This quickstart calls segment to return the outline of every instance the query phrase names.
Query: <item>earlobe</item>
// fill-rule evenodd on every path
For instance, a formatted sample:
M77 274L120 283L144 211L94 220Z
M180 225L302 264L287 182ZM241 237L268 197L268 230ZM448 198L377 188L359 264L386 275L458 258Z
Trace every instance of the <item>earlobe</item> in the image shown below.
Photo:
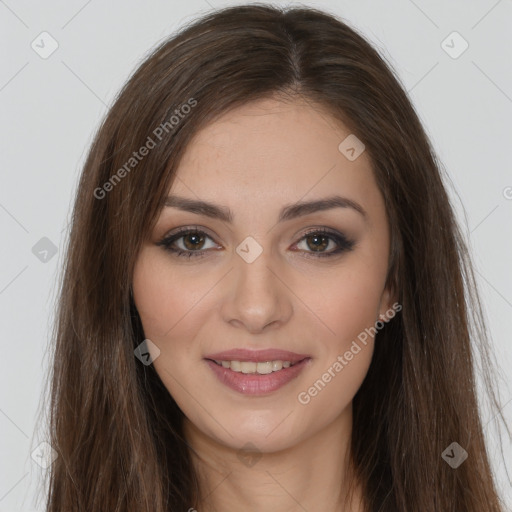
M389 287L384 290L381 299L378 320L385 323L389 322L402 308L397 299L397 294L391 291Z

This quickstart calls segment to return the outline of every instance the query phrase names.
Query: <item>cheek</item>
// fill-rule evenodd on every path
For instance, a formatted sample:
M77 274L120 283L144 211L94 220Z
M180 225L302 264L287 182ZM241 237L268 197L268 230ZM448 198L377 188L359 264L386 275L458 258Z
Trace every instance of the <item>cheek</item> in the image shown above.
M372 358L374 346L374 330L381 294L380 283L381 277L376 278L370 273L352 272L353 266L350 273L340 272L336 280L331 282L324 295L323 307L319 310L325 323L333 332L319 339L319 357L296 397L305 422L311 422L310 429L329 424L351 403L367 374Z
M133 291L134 301L141 319L145 337L155 343L160 352L153 362L154 368L171 394L181 406L187 397L182 397L183 389L192 387L189 380L198 370L200 362L199 347L189 341L195 339L205 321L207 301L202 299L207 291L207 283L202 285L191 277L187 279L187 271L173 269L166 259L144 252L134 268L133 281Z
M348 265L331 278L321 297L318 298L318 308L319 314L331 331L331 336L327 337L332 339L338 350L347 350L353 340L367 329L374 326L379 317L379 310L384 284L385 276L377 269L364 268L360 263L356 265Z
M374 345L375 327L378 315L385 278L380 264L371 265L363 258L358 258L336 273L336 277L330 279L328 285L324 287L322 298L318 294L316 307L323 322L329 327L330 333L318 339L322 349L318 351L320 356L308 388L302 389L308 396L301 403L308 401L317 403L312 407L322 417L328 418L334 413L332 404L336 403L335 409L348 405L364 380L371 362Z
M207 292L194 284L186 276L187 272L173 269L166 260L148 250L142 253L135 266L133 276L133 291L134 301L142 323L145 337L157 345L160 351L153 363L155 369L165 386L181 408L186 405L188 396L184 390L193 387L189 381L197 370L198 358L197 347L188 341L193 339L203 323L200 298ZM174 290L181 290L177 294Z
M201 286L193 279L187 279L187 272L173 270L172 266L162 258L147 256L143 254L139 259L134 269L133 282L133 289L134 301L140 316L144 329L145 335L149 338L153 337L161 340L179 337L183 339L184 329L189 330L200 324L201 300L207 289L207 285Z

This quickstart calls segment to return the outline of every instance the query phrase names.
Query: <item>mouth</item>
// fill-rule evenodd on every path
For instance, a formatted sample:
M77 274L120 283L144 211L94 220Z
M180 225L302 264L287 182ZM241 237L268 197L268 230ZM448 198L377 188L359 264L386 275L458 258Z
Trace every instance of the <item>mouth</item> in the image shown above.
M297 377L311 362L311 356L278 350L252 351L241 349L209 355L204 359L220 382L233 390L246 395L262 395L270 393L279 389Z
M215 360L207 359L224 368L237 372L245 374L254 374L265 375L280 371L284 368L284 369L292 367L307 359L305 358L297 362L293 363L290 361L277 360L260 362L251 361L225 360Z

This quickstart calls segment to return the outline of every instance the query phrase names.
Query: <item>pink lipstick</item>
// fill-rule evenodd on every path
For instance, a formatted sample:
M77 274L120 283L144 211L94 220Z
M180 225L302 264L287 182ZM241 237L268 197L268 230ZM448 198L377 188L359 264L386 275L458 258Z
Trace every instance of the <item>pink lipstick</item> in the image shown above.
M311 360L309 355L274 349L256 350L236 349L207 355L205 360L221 383L240 393L250 395L258 395L267 394L279 389L298 376Z

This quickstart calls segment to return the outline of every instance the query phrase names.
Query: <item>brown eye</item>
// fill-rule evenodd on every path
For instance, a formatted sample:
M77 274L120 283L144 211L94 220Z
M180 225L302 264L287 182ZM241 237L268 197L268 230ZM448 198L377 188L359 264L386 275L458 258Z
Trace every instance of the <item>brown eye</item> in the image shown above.
M198 232L192 232L183 236L183 244L187 250L194 250L201 249L204 244L205 238Z
M305 234L301 240L295 245L299 250L303 251L305 256L310 257L325 257L334 256L351 250L355 247L355 242L349 239L342 234L324 229L315 229Z
M186 228L167 236L155 245L163 246L165 250L176 254L177 256L190 258L195 257L204 256L208 249L216 248L211 237L201 230L199 229ZM210 241L210 245L208 246L208 241Z
M329 244L330 238L322 235L314 234L315 235L310 235L306 237L307 244L309 248L316 252L321 252L327 248Z

